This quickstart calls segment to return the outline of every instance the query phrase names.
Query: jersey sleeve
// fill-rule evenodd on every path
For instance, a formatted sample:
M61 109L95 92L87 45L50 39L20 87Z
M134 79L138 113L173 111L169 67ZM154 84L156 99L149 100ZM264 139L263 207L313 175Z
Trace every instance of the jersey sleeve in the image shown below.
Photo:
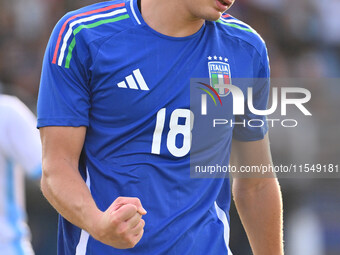
M263 139L268 130L268 126L267 119L265 115L257 115L251 112L248 106L247 100L248 96L247 94L244 107L245 111L245 115L236 115L235 118L235 127L233 131L233 138L237 140L244 141L254 141ZM255 109L260 110L266 110L267 108L270 86L270 73L269 60L267 50L264 44L263 45L262 51L259 58L254 59L254 67L253 98L252 102ZM254 121L249 122L249 120L258 120ZM236 124L237 123L243 123L241 124Z
M36 128L36 119L34 115L21 101L14 97L8 97L5 103L0 105L1 118L0 133L0 146L5 155L22 167L27 175L32 178L39 178L41 175L41 163L42 157L41 148L41 144L38 130Z
M88 126L88 118L90 106L90 100L89 96L90 92L89 86L88 63L89 55L87 51L87 47L84 39L78 33L77 37L72 33L70 33L68 21L73 18L69 14L60 20L53 31L46 49L43 63L38 100L38 128L46 126Z

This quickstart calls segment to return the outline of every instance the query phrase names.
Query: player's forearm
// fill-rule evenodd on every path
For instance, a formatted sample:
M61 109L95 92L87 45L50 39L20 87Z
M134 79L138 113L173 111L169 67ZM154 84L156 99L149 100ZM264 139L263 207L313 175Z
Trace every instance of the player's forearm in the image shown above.
M234 185L233 190L235 203L246 232L253 251L254 255L283 255L283 249L282 218L282 200L279 185L276 179L272 178L273 179L263 179L260 184L252 188L239 182Z
M43 165L43 173L41 183L41 188L44 195L56 210L65 218L72 223L90 233L92 232L96 222L100 216L101 212L97 207L88 188L80 175L77 169L75 169L66 162L62 160L55 160L55 162L45 162Z
M77 169L73 166L67 163L59 163L64 160L56 160L53 165L51 162L43 165L43 175L41 185L43 193L48 200L62 216L75 225L85 230L94 238L103 243L119 249L133 248L143 236L145 223L142 217L146 212L138 198L126 197L118 197L105 212L100 211L97 207L93 199L89 190L80 175Z

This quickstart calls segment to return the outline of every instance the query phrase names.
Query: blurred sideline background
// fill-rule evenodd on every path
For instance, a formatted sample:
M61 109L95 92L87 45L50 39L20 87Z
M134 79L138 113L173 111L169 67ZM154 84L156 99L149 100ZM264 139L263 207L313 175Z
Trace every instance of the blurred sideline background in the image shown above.
M340 78L340 0L237 0L229 13L249 24L261 34L267 44L271 63L271 78L308 78L317 80L327 78ZM16 95L35 112L43 54L51 32L56 23L66 12L99 1L81 0L0 0L0 79L3 93ZM287 255L340 255L340 179L290 178L281 180L285 210L285 238ZM275 164L307 163L340 164L340 84L335 80L332 84L313 83L306 87L312 94L312 99L308 105L314 117L301 119L301 125L295 129L271 128L270 133L273 158ZM37 255L56 255L57 217L54 211L43 198L36 183L27 182L27 204L29 220L33 238L33 245ZM233 206L231 212L231 248L235 255L246 255L251 254L248 242Z

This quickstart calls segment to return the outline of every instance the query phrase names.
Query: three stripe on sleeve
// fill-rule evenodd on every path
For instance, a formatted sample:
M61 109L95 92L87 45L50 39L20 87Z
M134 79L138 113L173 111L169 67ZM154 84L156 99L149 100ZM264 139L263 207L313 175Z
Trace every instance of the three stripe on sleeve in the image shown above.
M89 29L97 27L104 24L111 23L121 20L129 18L126 8L120 8L125 6L125 3L121 3L90 11L78 14L71 17L65 21L59 33L55 49L54 51L52 63L62 66L65 59L65 67L69 68L72 56L73 50L76 45L76 41L75 36L83 29ZM66 33L64 33L68 24L69 26ZM72 35L73 37L72 41L68 43ZM110 12L105 12L114 9L116 9ZM76 20L75 19L80 17L84 17ZM69 43L68 49L66 48ZM76 27L79 23L80 25Z

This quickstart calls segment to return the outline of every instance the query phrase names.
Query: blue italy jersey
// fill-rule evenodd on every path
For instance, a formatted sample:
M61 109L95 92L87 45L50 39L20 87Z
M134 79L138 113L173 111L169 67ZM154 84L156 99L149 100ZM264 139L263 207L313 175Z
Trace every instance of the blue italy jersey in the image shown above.
M178 38L166 36L155 31L145 23L138 9L136 0L121 0L95 4L70 13L63 17L54 29L45 54L38 103L38 127L53 126L87 126L87 132L79 167L80 172L86 182L99 209L105 211L118 196L138 197L147 211L145 232L140 242L132 249L120 250L104 245L60 216L59 229L58 254L66 255L81 254L170 254L205 254L231 254L228 247L230 191L229 179L190 178L190 169L191 130L195 130L194 116L190 109L190 78L224 79L227 83L232 77L269 77L267 52L263 41L250 27L234 18L226 15L216 22L206 22L200 30L191 36ZM233 128L226 128L223 137L221 164L228 164L232 137L246 142L262 139L267 131L266 127L259 128L238 126ZM253 87L254 96L253 101L257 109L266 109L269 86L265 83ZM246 107L245 115L237 117L238 121L253 117ZM265 119L262 115L256 119Z

